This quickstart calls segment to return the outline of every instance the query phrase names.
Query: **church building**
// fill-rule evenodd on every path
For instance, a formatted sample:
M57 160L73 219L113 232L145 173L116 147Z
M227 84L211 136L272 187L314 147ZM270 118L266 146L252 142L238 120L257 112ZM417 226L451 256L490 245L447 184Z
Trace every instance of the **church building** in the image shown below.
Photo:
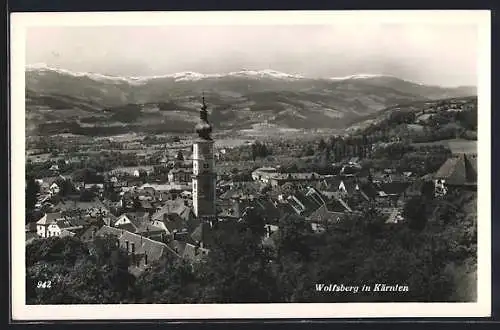
M193 153L192 157L193 161L192 191L193 201L193 210L196 217L204 222L209 223L216 219L216 176L214 154L214 141L211 136L212 127L208 120L208 116L207 107L203 96L203 102L200 111L200 119L195 128L198 135L193 144Z

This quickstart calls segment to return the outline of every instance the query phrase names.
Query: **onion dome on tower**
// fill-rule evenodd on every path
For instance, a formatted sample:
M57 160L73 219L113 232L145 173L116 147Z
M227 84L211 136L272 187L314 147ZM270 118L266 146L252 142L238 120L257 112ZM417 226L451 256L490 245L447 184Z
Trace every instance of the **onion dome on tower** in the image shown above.
M201 139L208 140L212 140L211 134L212 130L212 126L211 125L208 121L208 116L207 107L205 103L205 99L203 94L202 101L202 106L200 110L200 119L198 123L196 124L195 129Z

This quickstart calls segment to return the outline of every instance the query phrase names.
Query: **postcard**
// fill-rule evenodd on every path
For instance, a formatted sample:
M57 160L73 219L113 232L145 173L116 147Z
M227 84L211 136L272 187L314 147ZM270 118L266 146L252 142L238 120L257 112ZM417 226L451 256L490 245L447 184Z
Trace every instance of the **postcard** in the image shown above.
M491 315L490 56L490 11L418 11L317 11L13 13L10 18L11 238L11 303L13 320L284 319L412 317L486 317Z

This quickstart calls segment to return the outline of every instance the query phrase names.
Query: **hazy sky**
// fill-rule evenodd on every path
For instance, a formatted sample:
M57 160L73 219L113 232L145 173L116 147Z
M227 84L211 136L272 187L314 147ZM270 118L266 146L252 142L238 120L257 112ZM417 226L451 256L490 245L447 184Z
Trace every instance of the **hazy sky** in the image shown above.
M243 69L269 69L315 77L332 77L363 73L373 73L388 74L423 83L449 86L476 85L477 26L457 25L425 25L412 23L403 25L350 25L342 24L332 25L220 26L119 27L48 27L27 29L26 64L44 63L48 65L75 71L87 71L113 75L132 76L158 75L186 71L209 73L237 71Z

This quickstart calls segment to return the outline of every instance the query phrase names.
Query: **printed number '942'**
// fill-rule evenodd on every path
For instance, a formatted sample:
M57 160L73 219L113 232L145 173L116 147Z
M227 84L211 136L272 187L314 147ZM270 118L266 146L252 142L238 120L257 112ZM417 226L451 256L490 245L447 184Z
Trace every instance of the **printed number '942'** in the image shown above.
M37 284L37 288L43 288L43 289L47 288L51 288L51 281L38 281Z

